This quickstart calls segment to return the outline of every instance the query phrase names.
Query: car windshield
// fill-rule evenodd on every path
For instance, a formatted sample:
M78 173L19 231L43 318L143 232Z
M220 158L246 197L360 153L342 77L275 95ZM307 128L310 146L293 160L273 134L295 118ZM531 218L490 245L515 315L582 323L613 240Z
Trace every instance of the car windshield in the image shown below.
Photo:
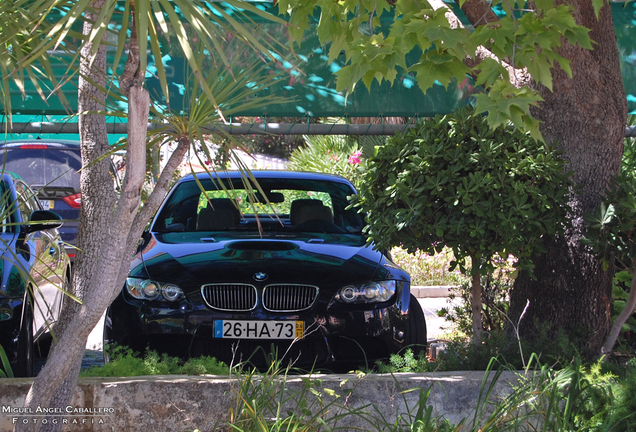
M152 230L160 232L201 231L270 231L315 232L333 234L360 234L363 227L363 218L353 209L347 209L349 202L348 197L356 193L348 184L333 181L284 178L286 179L258 179L259 188L249 183L247 188L241 179L225 180L221 182L203 178L199 183L193 180L179 184L165 203L155 221Z
M81 161L80 152L67 149L30 148L26 147L17 149L8 149L4 155L0 155L0 160L4 165L4 170L17 173L29 184L36 188L44 186L71 188L79 191L80 187L78 171L81 167Z

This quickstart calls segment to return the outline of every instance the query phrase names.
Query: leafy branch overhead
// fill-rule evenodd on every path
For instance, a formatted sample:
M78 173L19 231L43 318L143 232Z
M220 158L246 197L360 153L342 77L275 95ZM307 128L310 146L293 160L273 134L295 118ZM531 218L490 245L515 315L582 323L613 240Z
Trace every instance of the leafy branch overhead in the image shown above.
M515 126L530 131L533 137L540 138L538 121L531 116L529 110L541 100L537 90L519 89L510 83L518 80L510 76L511 68L527 71L536 82L550 89L552 85L551 68L559 67L571 75L569 60L560 55L558 49L564 41L590 49L592 45L588 29L575 23L570 5L557 5L551 0L535 1L531 10L526 2L516 1L512 10L509 2L495 0L490 6L503 8L505 15L494 22L468 28L448 19L448 6L435 0L419 2L403 1L365 1L361 2L322 0L307 2L299 0L279 0L278 5L281 12L289 15L289 32L299 44L310 21L319 10L317 32L322 43L330 44L329 57L331 62L344 52L345 64L337 73L337 91L352 91L359 80L369 88L373 80L393 82L400 73L413 73L423 93L436 84L447 85L453 82L461 82L469 75L486 89L487 94L478 97L477 112L489 112L488 122L492 128L512 121ZM412 64L407 63L407 55L417 48L421 50L421 57ZM483 62L478 51L484 48L490 52L491 61Z

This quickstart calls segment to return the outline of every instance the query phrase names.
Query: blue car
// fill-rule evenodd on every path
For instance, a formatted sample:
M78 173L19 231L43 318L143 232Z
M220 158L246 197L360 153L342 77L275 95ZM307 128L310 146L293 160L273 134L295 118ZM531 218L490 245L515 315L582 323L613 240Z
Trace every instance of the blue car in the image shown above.
M58 319L64 296L63 291L68 285L70 273L70 263L57 228L62 225L61 216L51 211L42 209L34 192L19 176L4 171L0 176L0 275L2 279L0 289L0 344L8 356L14 376L32 376L35 345L39 342L46 343Z
M80 177L80 171L82 164L79 142L68 140L47 140L34 139L9 141L0 146L0 161L3 171L15 173L22 177L36 193L42 209L55 211L65 222L59 231L66 246L66 252L73 260L75 253L81 204Z
M349 197L356 193L354 187L342 177L323 174L282 171L252 171L252 180L246 180L240 172L219 173L214 179L204 174L186 176L175 184L146 232L132 263L125 287L107 311L103 339L142 352L148 348L184 358L207 355L229 364L244 362L266 370L273 358L302 369L344 370L358 366L368 366L408 347L419 353L427 347L426 324L421 307L410 291L410 277L382 251L374 250L363 233L364 217L349 207Z

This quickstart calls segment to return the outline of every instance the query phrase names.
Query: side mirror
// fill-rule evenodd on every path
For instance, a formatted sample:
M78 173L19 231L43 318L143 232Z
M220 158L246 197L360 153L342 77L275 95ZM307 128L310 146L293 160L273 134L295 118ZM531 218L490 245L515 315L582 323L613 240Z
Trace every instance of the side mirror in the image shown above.
M24 226L24 230L28 233L44 230L50 229L57 228L63 225L62 219L57 213L47 210L37 210L31 213L30 220L32 221L27 225Z

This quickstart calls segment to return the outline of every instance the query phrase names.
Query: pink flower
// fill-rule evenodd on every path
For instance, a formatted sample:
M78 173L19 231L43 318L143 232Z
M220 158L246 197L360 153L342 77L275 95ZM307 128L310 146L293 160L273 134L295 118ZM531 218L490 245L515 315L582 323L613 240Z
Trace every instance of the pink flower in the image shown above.
M360 160L361 152L362 151L355 151L350 157L349 155L348 163L352 164L353 165L357 165L361 163L361 158Z

